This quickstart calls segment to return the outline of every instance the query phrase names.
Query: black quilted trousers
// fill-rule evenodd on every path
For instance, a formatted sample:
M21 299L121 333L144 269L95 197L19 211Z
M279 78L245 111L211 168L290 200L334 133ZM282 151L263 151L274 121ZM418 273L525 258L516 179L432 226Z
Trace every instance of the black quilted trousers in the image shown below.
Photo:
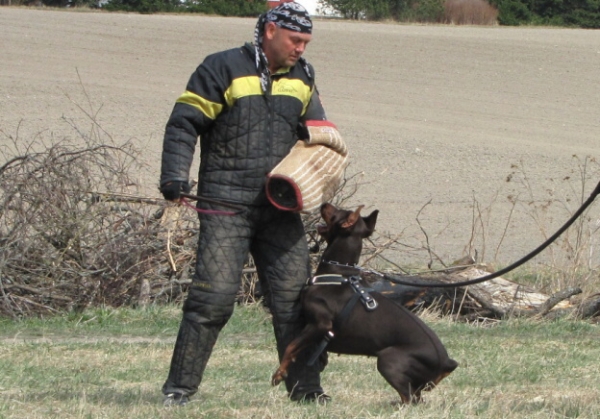
M200 228L195 275L183 308L183 317L174 350L168 378L163 387L163 394L176 393L191 395L197 392L207 363L219 333L232 314L240 285L242 270L249 251L253 257L266 301L273 315L273 324L280 360L287 345L299 332L303 325L301 317L299 296L300 291L310 274L309 257L304 228L299 214L280 211L271 206L250 207L241 215L229 216L200 214ZM305 364L311 350L307 350L292 366L286 381L286 386L291 398L298 399L307 393L322 392L319 375L321 366L317 363L311 368ZM273 370L278 366L274 363Z

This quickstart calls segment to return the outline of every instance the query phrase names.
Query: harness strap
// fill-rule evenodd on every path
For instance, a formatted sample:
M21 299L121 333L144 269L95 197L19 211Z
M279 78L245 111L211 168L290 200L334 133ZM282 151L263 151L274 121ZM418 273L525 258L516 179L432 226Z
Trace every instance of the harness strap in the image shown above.
M355 293L348 301L340 313L333 321L333 329L339 331L349 316L355 305L360 300L367 311L372 311L376 309L378 305L377 301L368 293L374 289L364 287L360 282L360 277L353 276L346 278L340 275L322 275L317 277L313 277L308 284L317 285L342 285L348 282ZM333 330L329 330L326 334L309 359L307 365L311 367L326 348L331 339L335 336Z
M334 319L333 324L333 330L340 330L345 321L356 304L361 297L359 293L355 293L348 301L338 316ZM334 332L331 330L326 333L326 334L307 362L307 366L312 366L316 361L321 354L326 348L331 339L335 336Z
M334 319L333 324L333 330L339 331L344 324L356 304L360 298L360 294L354 294L348 301L338 316Z
M349 282L348 278L341 275L335 274L326 274L322 275L318 275L308 279L306 285L341 285L345 284Z
M308 360L307 363L308 366L313 366L321 354L325 349L329 342L334 336L333 332L329 330L316 349Z
M360 297L361 301L367 310L367 311L371 311L376 309L378 305L377 301L368 293L374 289L370 288L366 288L361 285L360 281L360 277L351 276L349 279L350 284L353 289Z

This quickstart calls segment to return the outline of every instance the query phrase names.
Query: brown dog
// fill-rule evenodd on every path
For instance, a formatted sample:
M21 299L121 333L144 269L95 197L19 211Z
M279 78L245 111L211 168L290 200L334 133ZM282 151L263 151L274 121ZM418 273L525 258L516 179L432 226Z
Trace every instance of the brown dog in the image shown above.
M359 273L353 266L358 263L362 248L362 240L370 236L374 230L378 212L374 211L367 217L360 217L361 206L355 212L337 209L329 203L321 206L321 214L327 225L318 230L327 243L315 276L303 292L302 305L307 324L299 336L289 344L279 367L272 377L272 384L277 386L285 377L289 366L300 351L312 345L321 343L321 349L326 345L326 350L332 353L377 356L377 370L399 394L404 403L417 402L421 400L421 392L436 385L457 367L458 363L449 357L445 348L434 332L415 315L400 305L361 285L355 276ZM318 350L312 358L318 356Z

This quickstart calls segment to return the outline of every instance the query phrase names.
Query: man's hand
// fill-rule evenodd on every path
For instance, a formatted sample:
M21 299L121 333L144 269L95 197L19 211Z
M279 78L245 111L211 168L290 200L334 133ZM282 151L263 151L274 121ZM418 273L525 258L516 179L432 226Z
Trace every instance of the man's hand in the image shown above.
M309 140L310 136L309 131L305 123L300 122L297 127L296 132L298 139L303 140Z
M188 182L180 181L173 181L166 183L160 187L160 191L165 199L171 201L179 201L181 192L188 193L192 190Z

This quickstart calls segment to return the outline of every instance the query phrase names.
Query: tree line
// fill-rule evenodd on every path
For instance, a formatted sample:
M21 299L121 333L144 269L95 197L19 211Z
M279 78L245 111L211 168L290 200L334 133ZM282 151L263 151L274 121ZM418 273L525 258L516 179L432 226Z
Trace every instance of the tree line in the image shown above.
M489 5L497 10L497 23L501 25L541 25L566 26L588 28L600 28L600 0L487 0ZM353 19L408 21L435 22L444 22L444 11L448 9L449 0L320 0L321 10L336 10L342 17ZM451 2L458 7L472 12L477 9L477 3L484 0L460 0Z
M386 20L402 22L420 22L466 24L495 24L515 26L520 25L541 25L589 28L600 28L600 0L319 0L319 11L335 17L377 21ZM267 0L14 0L12 4L40 4L53 7L85 7L100 8L110 11L122 11L143 13L186 12L225 16L254 17L267 10Z

